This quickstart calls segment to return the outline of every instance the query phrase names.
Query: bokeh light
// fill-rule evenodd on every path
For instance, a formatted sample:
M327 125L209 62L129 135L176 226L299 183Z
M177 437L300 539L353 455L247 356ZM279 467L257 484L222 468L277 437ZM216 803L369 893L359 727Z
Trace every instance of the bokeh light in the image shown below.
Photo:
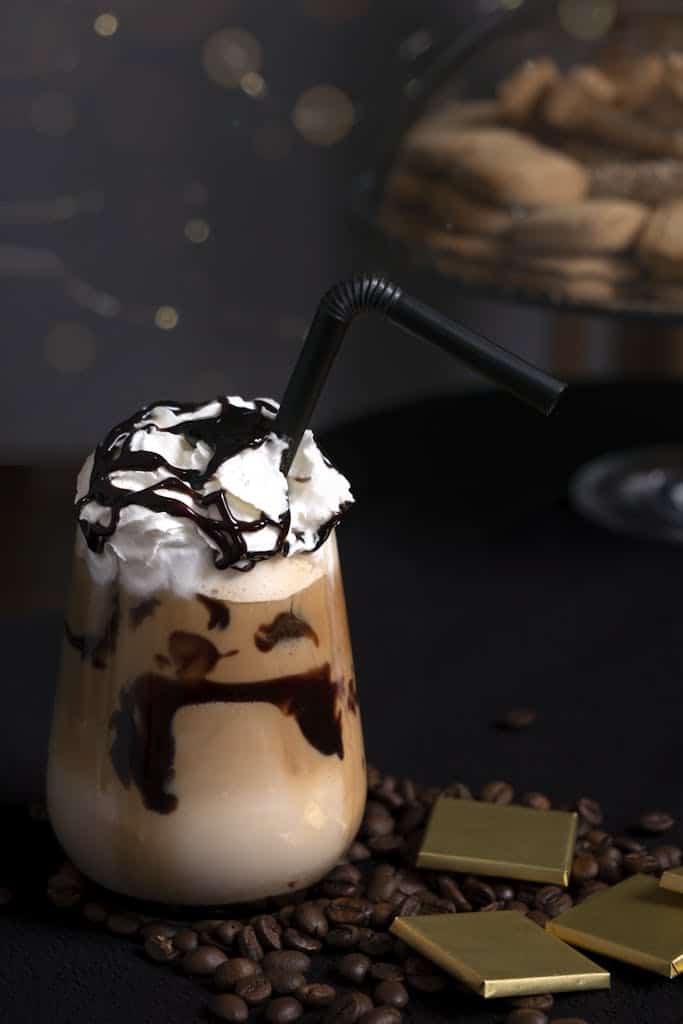
M216 84L226 88L237 88L248 73L259 72L262 64L262 47L254 35L240 28L224 28L210 35L203 46L202 61L207 77Z
M51 137L62 137L68 134L74 126L76 121L76 111L74 103L70 97L61 93L51 92L38 95L31 104L30 113L31 121L35 130L41 134Z
M93 25L94 32L101 37L105 38L113 36L117 31L119 26L119 22L116 15L109 12L99 14L94 20Z
M611 28L617 15L617 0L558 0L558 16L560 21L567 33L576 38L585 41L594 41L604 36Z
M94 337L87 327L77 322L63 321L54 324L44 339L43 348L43 354L46 361L52 368L60 372L70 374L83 372L94 362L96 355L96 345Z
M192 218L186 222L184 230L185 237L190 241L196 244L200 244L206 241L210 235L210 226L204 219L198 218Z
M179 321L179 315L177 310L172 305L164 305L157 308L154 317L154 322L157 327L163 330L171 330L175 328Z
M251 98L260 99L266 96L267 90L265 79L257 72L251 71L243 75L240 81L240 88Z
M337 143L346 137L353 127L355 116L354 107L349 97L340 89L332 85L320 84L305 91L296 102L292 117L294 125L303 138L311 144L325 146Z

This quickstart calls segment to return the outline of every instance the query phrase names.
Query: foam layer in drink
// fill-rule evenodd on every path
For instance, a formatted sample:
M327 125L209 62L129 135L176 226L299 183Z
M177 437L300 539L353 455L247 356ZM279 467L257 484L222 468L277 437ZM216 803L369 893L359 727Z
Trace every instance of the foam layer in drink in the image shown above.
M86 559L76 554L72 608L67 613L67 639L50 749L48 788L50 816L65 849L85 873L108 887L137 897L173 903L222 903L262 897L307 885L331 867L354 837L365 799L365 769L343 592L333 535L315 555L268 559L248 573L223 572L221 584L187 598L166 589L143 599L122 587L94 584Z

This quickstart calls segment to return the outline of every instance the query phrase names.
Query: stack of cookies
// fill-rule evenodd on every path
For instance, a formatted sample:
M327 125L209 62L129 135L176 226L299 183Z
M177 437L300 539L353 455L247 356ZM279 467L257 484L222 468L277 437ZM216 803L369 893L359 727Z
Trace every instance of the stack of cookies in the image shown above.
M500 83L495 100L452 100L422 118L403 140L395 165L387 179L378 221L385 232L419 248L434 266L469 283L540 294L553 300L592 304L653 305L683 309L683 53L652 53L596 65L576 65L563 72L545 56L526 63Z

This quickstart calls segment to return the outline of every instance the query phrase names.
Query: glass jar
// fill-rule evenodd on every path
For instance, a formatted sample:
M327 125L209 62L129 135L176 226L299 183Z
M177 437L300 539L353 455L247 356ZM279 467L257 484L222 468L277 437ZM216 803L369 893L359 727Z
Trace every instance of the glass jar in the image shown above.
M372 171L360 181L361 207L384 237L392 240L404 266L406 257L443 279L484 295L581 310L674 318L683 317L683 10L677 0L521 0L506 3L452 45L436 53L427 69L413 69L400 114Z
M190 596L166 590L140 596L116 582L103 585L92 578L84 542L78 533L61 674L55 706L48 762L48 810L54 829L67 854L85 875L110 889L140 899L179 905L235 903L293 891L314 883L332 867L354 839L363 812L366 789L365 761L342 580L334 533L316 553L266 559L246 573L226 569L203 590Z

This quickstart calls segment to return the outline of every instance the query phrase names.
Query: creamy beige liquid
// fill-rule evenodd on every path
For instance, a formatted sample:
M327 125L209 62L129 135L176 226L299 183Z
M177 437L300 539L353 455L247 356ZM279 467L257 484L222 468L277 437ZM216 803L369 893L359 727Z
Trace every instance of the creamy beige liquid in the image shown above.
M140 898L178 904L230 903L283 893L315 882L336 862L354 838L365 802L365 764L346 611L334 535L317 554L265 560L246 575L227 570L224 587L187 598L166 590L142 599L120 587L95 585L82 554L76 555L61 678L55 708L48 766L48 806L53 826L67 853L85 874L109 888Z

